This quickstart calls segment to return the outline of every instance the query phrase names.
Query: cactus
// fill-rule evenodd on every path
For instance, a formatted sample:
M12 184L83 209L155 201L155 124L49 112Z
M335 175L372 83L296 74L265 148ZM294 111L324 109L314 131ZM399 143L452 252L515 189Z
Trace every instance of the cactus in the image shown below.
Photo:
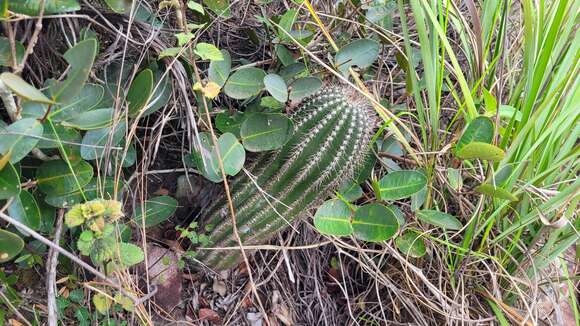
M283 147L274 153L263 154L254 161L245 173L232 182L232 196L239 234L244 245L263 244L278 232L306 213L308 209L320 203L347 178L351 177L357 168L364 162L373 127L373 116L366 100L352 90L339 86L330 86L322 89L302 102L291 117L294 123L294 133ZM226 201L222 199L207 209L202 218L202 222L206 227L211 247L223 247L236 246L237 242L233 234L231 219ZM217 269L228 269L239 262L241 256L239 250L200 250L198 258L208 266Z

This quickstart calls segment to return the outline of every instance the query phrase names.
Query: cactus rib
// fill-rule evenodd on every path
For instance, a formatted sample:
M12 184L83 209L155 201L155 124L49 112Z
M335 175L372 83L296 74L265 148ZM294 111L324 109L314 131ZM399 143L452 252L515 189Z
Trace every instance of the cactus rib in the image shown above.
M237 177L232 184L232 198L236 214L236 221L242 242L246 245L263 243L296 219L306 214L307 210L320 202L341 183L352 175L359 166L364 162L373 127L373 116L366 101L362 100L351 90L338 86L331 86L322 89L304 101L291 116L294 123L294 133L283 147L276 152L262 155L248 169L248 173ZM211 247L235 246L238 242L234 239L231 219L223 198L207 209L202 218L202 224L213 226L208 233ZM240 261L239 251L204 251L200 252L199 259L210 267L217 269L229 268Z

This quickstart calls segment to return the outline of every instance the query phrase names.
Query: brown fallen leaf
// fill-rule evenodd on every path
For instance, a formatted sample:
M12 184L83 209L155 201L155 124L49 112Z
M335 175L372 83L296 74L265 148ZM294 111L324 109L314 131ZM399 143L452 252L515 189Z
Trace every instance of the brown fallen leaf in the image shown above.
M220 315L218 313L211 309L207 308L201 308L199 311L199 320L203 321L204 320L210 321L211 322L215 324L220 324L222 320Z
M178 266L179 257L174 251L151 245L148 248L149 275L152 285L157 285L157 291L154 297L155 303L168 312L172 311L181 301L182 295L182 273Z

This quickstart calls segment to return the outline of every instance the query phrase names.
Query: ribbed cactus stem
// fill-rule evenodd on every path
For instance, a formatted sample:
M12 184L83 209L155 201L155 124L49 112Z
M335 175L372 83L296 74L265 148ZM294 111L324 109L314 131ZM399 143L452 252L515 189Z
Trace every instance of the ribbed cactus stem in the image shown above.
M352 176L356 169L364 162L373 127L373 118L366 101L349 89L338 86L324 88L304 101L291 116L294 124L294 133L286 144L278 151L262 155L249 167L247 173L232 181L232 198L236 214L237 227L242 241L244 245L264 244L273 236L298 218L305 215L308 209L318 204L323 200L345 180ZM211 247L232 247L238 245L234 235L229 211L224 200L220 200L207 210L202 219L203 225L210 226L208 233ZM199 250L199 259L210 267L217 269L225 269L231 267L240 261L240 252L236 250L223 251L219 250Z

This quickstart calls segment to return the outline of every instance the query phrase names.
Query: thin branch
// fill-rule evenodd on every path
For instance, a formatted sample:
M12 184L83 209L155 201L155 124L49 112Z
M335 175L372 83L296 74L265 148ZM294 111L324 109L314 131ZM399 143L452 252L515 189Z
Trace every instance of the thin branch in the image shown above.
M116 281L109 278L104 274L82 260L73 254L47 239L24 224L5 214L4 211L13 200L9 200L0 212L0 218L22 230L37 240L67 257L83 268L102 280L110 286L116 289L135 303L141 303L142 301L124 288Z
M40 0L39 7L39 13L38 18L35 25L35 29L32 35L28 45L20 63L18 65L14 71L14 73L19 74L21 73L30 54L34 53L34 47L38 41L39 35L42 29L42 20L44 15L45 7L45 0Z
M46 266L47 270L47 276L46 280L47 294L48 316L48 326L58 326L58 311L56 301L56 269L58 262L58 257L59 253L53 248L51 247L48 253L48 257ZM54 244L58 245L60 240L63 226L64 213L64 209L60 209L59 208L55 234L53 241Z

